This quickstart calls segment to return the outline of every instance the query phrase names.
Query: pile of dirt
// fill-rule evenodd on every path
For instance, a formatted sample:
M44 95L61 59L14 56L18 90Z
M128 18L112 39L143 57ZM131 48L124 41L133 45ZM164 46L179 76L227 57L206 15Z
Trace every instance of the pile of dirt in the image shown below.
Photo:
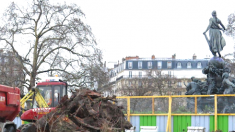
M64 96L55 110L49 113L38 120L35 124L38 131L51 132L75 132L73 131L80 132L97 132L101 131L112 132L122 131L122 130L131 128L132 126L130 122L126 121L125 117L122 111L121 107L118 106L112 103L116 98L115 96L111 97L101 97L101 94L95 91L85 89L83 90L78 90L72 94L72 95L69 99L68 96Z

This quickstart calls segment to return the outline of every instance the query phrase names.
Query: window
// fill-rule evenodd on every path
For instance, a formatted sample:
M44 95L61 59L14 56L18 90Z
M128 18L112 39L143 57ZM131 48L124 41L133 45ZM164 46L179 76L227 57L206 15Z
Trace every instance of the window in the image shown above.
M132 62L128 62L128 69L132 69Z
M142 72L139 72L139 78L142 78Z
M129 71L129 78L132 78L132 71Z
M167 62L167 68L172 68L172 62Z
M129 82L129 86L130 88L132 84L130 80Z
M152 77L151 73L152 75L152 72L150 71L147 72L148 79L151 79Z
M171 87L172 85L171 86L172 82L170 81L168 81L168 87Z
M187 68L191 68L191 62L188 62L187 64Z
M138 81L138 86L141 87L142 86L142 82L140 81Z
M54 102L53 102L55 107L56 106L60 103L59 102L61 97L60 89L60 86L54 86Z
M197 64L197 68L202 68L202 66L201 62L198 62Z
M45 100L48 105L49 103L49 106L52 106L52 101L49 99L52 99L51 95L52 97L52 87L48 86L41 86L39 87L38 87L41 94Z
M168 71L168 77L171 77L171 71Z
M152 69L152 62L148 62L148 69Z
M179 88L182 87L181 82L178 82L178 86Z
M177 68L182 68L181 62L178 62L177 64Z
M162 69L162 62L159 62L157 63L158 69Z
M142 69L142 62L138 62L138 69Z

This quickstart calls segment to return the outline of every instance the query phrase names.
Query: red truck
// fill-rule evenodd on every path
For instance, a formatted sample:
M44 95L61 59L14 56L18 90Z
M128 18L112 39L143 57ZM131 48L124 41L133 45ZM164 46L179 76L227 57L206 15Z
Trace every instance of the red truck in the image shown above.
M16 124L13 123L15 122L12 122L19 113L20 111L20 89L16 87L11 87L3 85L0 85L0 132L16 132Z

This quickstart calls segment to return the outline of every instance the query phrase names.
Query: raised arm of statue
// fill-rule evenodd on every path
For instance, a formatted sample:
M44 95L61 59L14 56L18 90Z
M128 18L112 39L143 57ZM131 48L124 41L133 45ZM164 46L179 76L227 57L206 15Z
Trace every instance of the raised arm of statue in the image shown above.
M222 26L223 30L226 30L224 26L220 20L220 25Z

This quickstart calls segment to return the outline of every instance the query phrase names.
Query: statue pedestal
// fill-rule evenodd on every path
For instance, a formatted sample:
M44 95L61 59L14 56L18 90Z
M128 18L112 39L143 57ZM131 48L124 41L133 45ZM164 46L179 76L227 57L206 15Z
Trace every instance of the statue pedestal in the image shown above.
M222 58L218 57L212 57L209 62L209 65L211 65L218 69L223 69L224 67L225 62L224 61Z

